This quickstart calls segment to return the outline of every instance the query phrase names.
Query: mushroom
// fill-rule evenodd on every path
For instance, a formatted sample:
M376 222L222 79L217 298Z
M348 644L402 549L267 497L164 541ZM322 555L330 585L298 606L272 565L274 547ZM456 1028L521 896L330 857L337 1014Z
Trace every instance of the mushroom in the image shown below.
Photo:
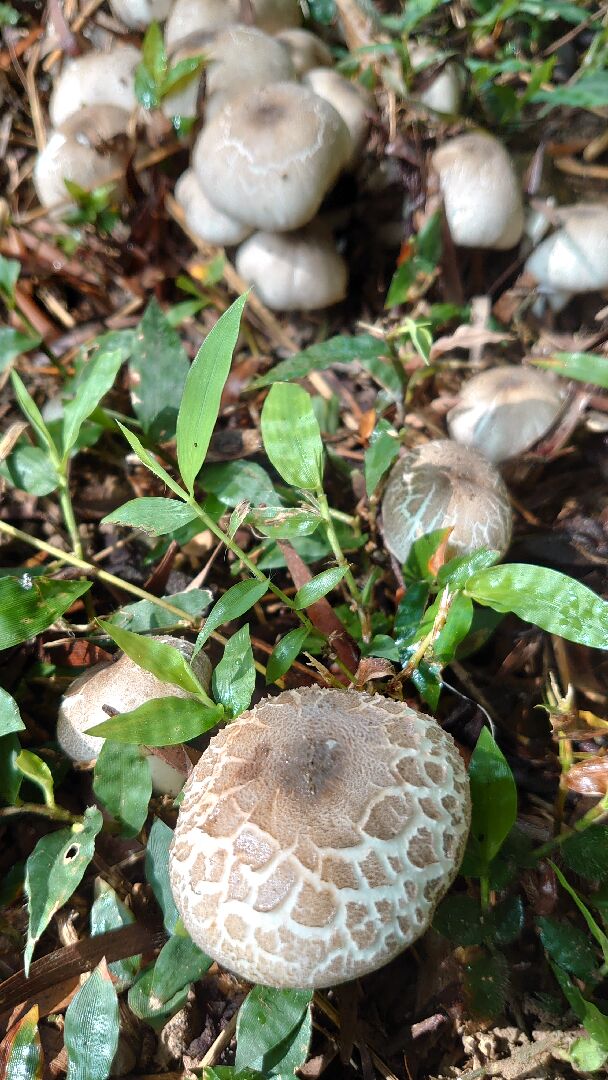
M254 285L258 296L272 310L313 310L330 306L342 300L346 294L348 278L347 265L337 251L330 237L316 226L309 226L296 232L276 234L267 232L257 232L239 248L236 258L237 271L249 285Z
M450 410L447 416L448 427L451 438L463 445L473 447L491 461L497 463L524 452L537 442L554 424L563 406L563 390L552 375L527 367L499 366L480 373L467 380L462 387L458 404Z
M117 190L122 188L122 180L115 177L124 173L124 154L117 148L111 145L111 140L125 131L129 115L123 110L111 106L107 107L98 106L83 109L80 113L69 118L60 130L51 133L46 145L36 159L33 175L33 181L40 204L48 208L62 207L70 198L64 180L71 180L84 189L90 190L110 182L113 177Z
M202 191L193 170L188 168L177 181L175 189L175 199L183 209L188 228L204 242L224 246L236 245L247 238L251 232L251 228L227 216L210 202Z
M295 70L296 76L300 78L313 68L332 65L332 55L329 49L318 36L307 30L299 28L293 28L280 31L275 37L288 49Z
M546 294L553 310L560 311L574 294L608 289L608 205L599 203L581 203L551 210L551 216L559 222L559 228L540 243L527 259L524 270L537 280L540 293Z
M415 539L439 529L452 528L446 547L447 558L469 554L482 547L504 553L509 545L512 526L512 517L507 490L498 471L490 462L475 451L451 441L441 439L428 442L407 453L398 460L391 470L382 503L383 532L387 548L400 563L405 563Z
M214 32L238 22L240 11L240 0L174 0L165 28L165 45L167 53L171 54L193 37Z
M256 228L283 231L295 229L311 221L349 156L351 145L347 128L335 109L307 88L293 83L274 83L229 101L222 112L213 117L200 134L193 151L193 166L204 193L224 213Z
M301 26L302 18L302 12L299 0L250 0L251 7L255 25L269 33L274 34L285 29Z
M170 12L172 0L110 0L110 7L115 16L126 26L134 29L143 30L155 21L161 22L165 20Z
M205 51L210 60L206 69L206 115L209 120L222 109L230 98L275 82L286 82L295 78L295 71L287 48L274 38L255 27L239 25L225 29L217 35Z
M413 91L413 96L426 107L436 112L447 114L457 114L460 108L462 93L462 76L461 69L452 61L447 61L420 92ZM415 42L408 46L410 62L415 73L421 75L429 69L438 55L436 50L430 45Z
M141 52L132 45L116 47L109 53L94 51L70 61L64 68L55 83L49 105L50 120L57 130L73 115L90 106L114 106L129 113L137 106L134 87L134 71L141 59Z
M351 143L351 151L348 162L351 166L361 153L367 137L369 126L369 116L373 106L373 98L362 86L351 82L330 68L318 67L307 72L302 79L303 83L332 106L342 118L349 132Z
M524 217L520 186L511 157L499 139L485 132L475 131L452 138L433 153L432 164L438 175L448 225L454 242L459 246L505 250L517 244L523 231Z
M306 687L265 699L213 738L188 779L170 851L170 881L178 911L194 942L211 957L251 982L282 988L324 987L354 979L384 965L417 939L428 928L436 906L454 879L462 857L470 820L469 788L464 764L451 737L431 718L399 702L355 691Z
M177 687L161 681L140 667L123 653L115 662L97 664L73 681L62 700L58 716L57 739L64 752L73 762L90 763L96 759L105 741L103 737L87 735L88 729L108 719L109 714L106 708L119 713L131 711L148 701L169 696L187 698L193 696ZM185 776L155 755L148 753L154 792L165 794L178 794L183 784ZM206 655L199 653L192 664L193 670L204 687L209 687L211 678L211 665ZM188 658L192 657L193 647L191 643L169 636L159 636L157 640L172 645Z

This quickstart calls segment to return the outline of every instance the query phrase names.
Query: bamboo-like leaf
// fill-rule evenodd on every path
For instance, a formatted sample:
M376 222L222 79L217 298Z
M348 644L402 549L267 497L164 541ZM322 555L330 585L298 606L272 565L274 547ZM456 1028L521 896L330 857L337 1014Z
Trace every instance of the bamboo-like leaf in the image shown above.
M194 655L198 653L214 631L223 624L239 617L251 609L267 592L269 584L267 580L262 581L252 578L237 583L229 589L219 599L211 610L196 641Z
M322 487L323 446L318 422L312 406L310 395L299 385L287 383L275 383L270 390L262 411L261 426L264 447L270 460L283 479L290 485L307 490L316 490Z
M223 718L224 712L222 705L217 705L212 708L205 706L195 699L170 696L149 701L132 711L114 716L88 729L86 733L107 738L121 743L142 744L152 747L174 745L194 738L213 727Z
M104 959L89 976L66 1010L64 1036L68 1059L67 1080L107 1080L118 1045L119 1029L119 1008L117 995Z

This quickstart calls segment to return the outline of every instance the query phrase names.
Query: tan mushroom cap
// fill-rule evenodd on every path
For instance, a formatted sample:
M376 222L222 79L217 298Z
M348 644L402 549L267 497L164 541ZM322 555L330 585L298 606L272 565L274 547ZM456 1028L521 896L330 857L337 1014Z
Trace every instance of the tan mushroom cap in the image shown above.
M351 144L351 152L349 158L349 165L355 163L365 144L369 128L369 118L374 106L372 95L361 86L346 79L337 72L327 67L318 67L309 71L303 78L303 83L332 106L340 115L348 128Z
M191 938L210 956L249 981L282 988L324 987L357 978L388 962L428 929L435 907L457 874L469 826L470 812L467 771L451 737L433 720L402 703L363 693L308 687L267 698L214 738L187 781L170 854L170 880L176 904Z
M300 28L293 28L280 31L275 37L288 49L297 76L301 77L309 71L318 67L331 66L333 62L332 55L329 49L317 35L307 30Z
M272 310L314 310L327 307L345 298L348 280L348 269L345 261L338 253L331 237L313 225L292 233L280 233L256 232L238 249L236 260L237 271L248 284L255 286L256 294Z
M433 166L438 175L447 220L454 243L461 246L505 250L517 244L523 231L524 217L520 184L510 155L500 140L485 132L476 131L461 135L447 141L434 152L432 159Z
M300 26L302 19L302 10L299 0L251 0L251 3L255 25L269 33L276 33L284 29Z
M66 212L65 204L70 202L70 196L64 181L69 179L87 191L114 181L119 191L122 182L110 180L124 168L124 157L121 153L110 150L98 150L87 141L79 141L78 136L52 132L44 149L37 157L33 173L34 186L41 205L50 209L57 208L57 213L61 214Z
M477 374L465 382L461 390L459 402L447 415L448 428L451 438L463 445L473 447L491 461L497 463L524 452L536 443L554 424L562 408L564 396L562 387L552 376L529 367L499 366Z
M334 108L308 89L294 83L275 83L229 101L223 110L206 125L195 144L192 161L201 187L209 199L228 215L260 229L283 231L295 229L311 221L349 156L350 140L345 124Z
M172 53L192 37L217 31L238 22L240 11L240 0L174 0L165 28L165 45L168 53Z
M544 291L568 295L608 289L608 205L599 203L582 203L551 210L552 217L557 217L561 226L542 242L529 257L524 269L535 278Z
M170 12L172 0L110 0L110 6L113 13L125 25L134 29L144 29L154 21L161 22L165 20Z
M113 106L130 113L137 105L134 87L134 71L141 58L141 52L131 45L116 46L109 54L95 51L72 60L66 64L55 83L49 106L50 119L55 128L60 128L71 117L86 107L102 105Z
M454 114L459 112L462 95L462 73L457 64L449 60L430 80L424 88L419 91L414 90L413 95L416 99L428 108L439 113ZM415 72L421 74L426 71L429 62L438 56L437 50L425 43L415 42L408 45L409 57Z
M387 548L400 563L405 562L415 540L428 533L451 526L452 530L447 546L447 558L468 554L482 547L504 553L509 545L512 527L512 517L507 489L498 471L489 461L473 450L446 439L429 441L401 457L392 468L382 502L382 513L384 537Z
M203 192L192 169L187 169L179 179L175 188L175 199L183 209L189 229L204 242L224 246L236 245L246 239L251 231L250 227L234 220L212 205Z
M230 98L272 83L295 79L295 71L288 49L280 42L256 27L237 25L229 27L217 34L204 51L210 60L206 69L206 117L208 121L221 110Z

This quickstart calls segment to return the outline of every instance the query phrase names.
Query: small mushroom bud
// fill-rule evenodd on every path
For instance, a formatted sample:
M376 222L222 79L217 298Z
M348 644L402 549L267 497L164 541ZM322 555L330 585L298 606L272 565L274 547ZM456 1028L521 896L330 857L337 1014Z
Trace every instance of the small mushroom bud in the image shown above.
M453 740L434 720L402 703L359 692L308 687L267 698L215 736L188 779L170 852L170 881L178 911L194 942L210 956L249 981L282 988L325 987L354 979L385 965L427 930L436 906L455 877L461 860L470 822L469 786L464 765Z
M57 739L63 751L74 762L91 763L96 759L105 741L103 737L88 735L87 730L101 723L112 714L130 712L148 701L169 696L187 698L193 696L176 686L161 681L140 667L123 653L115 662L98 664L74 680L62 700L58 716ZM184 776L155 755L148 754L154 792L161 794L177 794L183 785ZM211 678L211 665L205 654L199 653L192 664L193 670L203 687L209 688ZM183 655L190 658L194 649L191 643L169 636L161 636L156 639L178 648Z
M511 248L518 243L523 231L524 217L520 186L511 157L500 140L485 132L475 131L452 138L433 153L432 164L438 175L447 221L454 243L460 246L504 250Z
M473 447L491 461L497 463L522 453L538 442L555 423L563 404L563 390L552 376L528 367L499 366L479 373L463 384L458 404L448 412L447 420L450 437L462 445Z
M115 16L126 26L138 30L142 30L149 26L153 21L161 22L166 19L171 8L171 0L110 0L110 7Z
M115 47L110 53L94 51L72 60L66 64L55 83L49 104L50 119L55 128L60 129L70 117L84 109L93 106L114 106L128 113L135 109L137 104L134 87L134 72L141 59L141 52L132 45Z
M303 83L332 106L342 118L348 130L351 142L351 151L348 164L352 165L356 162L364 147L369 129L369 117L374 108L372 96L363 87L348 80L328 67L318 67L309 71L303 78Z
M295 71L287 48L274 38L255 27L236 25L227 28L217 35L205 49L209 62L206 69L206 116L208 120L222 110L229 99L272 83L285 82L295 79Z
M460 108L462 93L462 73L457 64L449 60L427 83L420 91L413 90L413 96L421 103L433 111L446 114L457 114ZM410 60L415 73L423 78L427 75L427 70L430 62L438 56L437 52L432 46L421 43L412 43L408 48Z
M337 251L331 237L317 226L309 226L296 232L275 234L266 232L257 232L239 248L236 259L236 269L247 283L255 286L256 293L269 308L282 311L301 310L314 310L335 304L346 296L348 277L348 267Z
M400 458L391 470L382 503L382 513L384 537L387 548L401 564L406 561L414 541L426 534L441 529L452 528L446 547L447 558L469 554L482 547L504 553L509 545L512 526L512 516L507 490L497 469L486 459L473 450L448 440L434 440L422 445Z
M246 239L251 232L251 228L229 217L212 205L203 192L192 169L188 169L182 175L175 186L175 199L183 209L188 227L196 236L207 243L225 246L235 245Z
M331 51L317 35L307 30L299 28L281 30L275 37L288 49L297 78L300 78L312 69L325 66L330 67L333 63Z
M307 88L293 83L274 83L226 102L224 109L210 120L201 133L193 150L193 166L202 189L209 199L227 215L257 228L281 231L293 230L311 221L349 156L351 145L347 128L335 109Z
M540 292L547 295L552 308L558 312L568 302L572 295L608 289L608 206L604 204L582 203L551 210L551 215L560 222L560 227L540 243L528 258L524 270L534 277L538 283Z

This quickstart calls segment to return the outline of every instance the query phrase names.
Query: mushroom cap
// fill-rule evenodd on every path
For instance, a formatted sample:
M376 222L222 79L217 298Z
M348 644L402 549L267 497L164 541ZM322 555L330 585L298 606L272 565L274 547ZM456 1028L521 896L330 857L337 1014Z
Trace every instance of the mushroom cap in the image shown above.
M355 691L306 687L265 699L213 738L188 779L170 852L170 881L177 908L191 937L207 954L251 982L283 988L324 987L357 978L389 962L427 929L437 904L457 874L471 818L465 766L451 737L432 719L399 702Z
M130 113L137 105L134 88L134 71L141 59L141 52L131 45L116 46L110 53L94 51L72 60L65 65L54 86L49 105L50 120L55 128L60 128L73 115L86 107L100 105L115 106Z
M462 72L456 63L448 61L432 79L424 89L419 92L414 91L413 96L426 107L434 111L446 114L455 114L459 112L462 95ZM408 46L409 57L415 73L425 69L427 62L432 60L439 54L432 46L422 43L413 43Z
M450 437L462 445L473 447L491 461L497 463L524 452L537 442L553 425L563 405L563 390L559 383L549 374L528 367L498 366L482 372L467 380L462 387L458 404L448 412L447 420Z
M301 28L291 28L279 32L276 37L288 50L295 70L296 76L300 78L314 68L332 65L333 61L332 55L328 47L316 34Z
M274 83L228 101L223 111L212 118L202 131L195 145L192 162L200 184L207 197L228 215L260 229L287 231L308 223L315 215L326 193L333 184L350 153L350 140L347 128L335 109L307 88L294 83Z
M452 238L457 245L502 250L511 249L519 240L523 231L524 215L520 186L511 157L500 140L487 133L477 131L461 135L447 141L434 152L431 163L438 174L447 220Z
M65 135L60 132L52 132L44 149L37 157L33 173L34 186L41 205L48 208L57 207L59 213L65 212L65 203L71 199L64 182L69 179L86 190L91 190L110 181L111 177L124 168L124 159L121 153L109 150L97 150L86 140L80 142L76 135ZM115 185L120 188L120 180Z
M448 558L469 554L479 548L484 547L504 553L509 545L512 526L512 517L507 489L497 469L484 457L473 450L446 439L431 441L402 456L391 470L382 503L382 513L384 537L387 548L401 564L406 561L414 541L425 534L452 526L452 530L447 545Z
M121 713L131 711L148 701L169 696L184 698L193 697L188 692L160 680L140 667L124 653L114 662L97 664L73 681L62 700L58 714L57 739L64 753L75 762L90 763L97 757L105 741L103 737L88 735L87 730L108 719L109 715L104 706ZM207 656L199 652L191 666L204 687L209 687L211 678L211 665ZM170 636L159 636L156 640L172 645L189 659L193 651L193 644ZM158 780L169 766L150 754L152 775Z
M342 300L346 294L348 279L348 268L343 258L339 255L331 238L316 228L310 226L293 233L281 233L257 232L239 248L236 258L237 271L249 285L254 285L258 296L270 309L287 311L325 308Z
M255 25L269 33L276 33L284 29L301 26L302 18L302 11L299 0L250 0L253 12Z
M229 99L274 82L284 82L295 79L295 71L288 49L279 41L255 27L240 25L228 27L216 35L205 51L210 60L206 70L206 116L208 121L221 110Z
M237 22L240 14L240 0L174 0L165 28L165 44L167 52L171 54L191 37L214 32Z
M318 67L307 72L303 78L303 84L307 86L315 93L329 103L339 113L347 127L351 142L351 151L348 164L355 162L362 150L366 141L369 128L369 115L374 106L372 96L363 87L348 80L332 69L325 67Z
M192 169L187 169L177 181L175 189L175 199L184 211L187 225L193 233L206 243L228 246L235 245L246 239L251 231L249 227L229 217L215 207L204 194Z
M582 203L563 207L553 211L561 222L560 228L544 240L530 255L525 265L525 270L535 277L541 287L549 291L575 293L608 289L608 205L596 203Z
M125 25L134 29L144 29L154 21L162 22L166 19L171 8L171 0L110 0L110 7L115 16Z

